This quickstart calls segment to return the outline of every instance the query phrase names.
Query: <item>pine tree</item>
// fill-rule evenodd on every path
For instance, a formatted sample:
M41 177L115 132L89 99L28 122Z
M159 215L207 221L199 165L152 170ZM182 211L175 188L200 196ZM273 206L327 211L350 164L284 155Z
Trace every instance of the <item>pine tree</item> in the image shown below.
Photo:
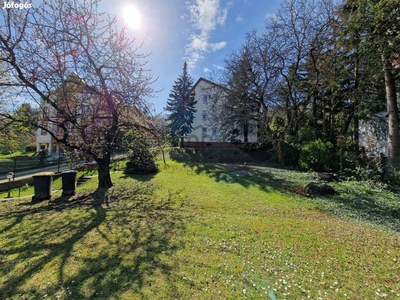
M168 126L171 131L172 137L181 137L181 147L183 147L183 138L192 132L193 128L192 125L196 111L195 106L197 102L192 91L193 84L193 80L189 74L187 68L187 63L185 62L183 66L183 72L174 83L167 102L166 110L170 112L170 113L167 119L170 122Z

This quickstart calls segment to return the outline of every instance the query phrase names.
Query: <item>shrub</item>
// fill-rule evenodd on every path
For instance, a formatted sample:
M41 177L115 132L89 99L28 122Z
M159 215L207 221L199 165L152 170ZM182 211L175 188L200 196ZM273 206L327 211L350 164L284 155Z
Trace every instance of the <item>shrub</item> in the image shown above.
M130 154L129 156L129 160L126 165L125 174L148 174L157 172L157 167L155 163L154 156L151 150L151 145L144 132L133 132L129 134L129 150Z
M300 150L295 144L291 143L282 142L281 145L281 151L282 159L280 162L279 156L277 143L276 142L275 148L268 151L269 154L271 158L271 160L282 165L289 166L297 166L299 161L299 158Z
M331 186L326 183L316 182L312 182L308 184L307 183L306 189L308 192L314 195L335 195L336 193L335 189Z
M31 143L25 147L25 151L28 152L32 152L36 151L36 143Z
M299 162L300 166L305 169L315 171L321 171L332 166L335 158L334 147L331 142L324 142L320 139L309 143L304 146L301 150Z
M291 166L296 166L299 160L300 154L300 149L295 144L291 143L285 143L283 149L285 164Z
M390 168L389 173L389 178L390 182L394 185L399 186L400 182L400 160L396 160L395 165Z

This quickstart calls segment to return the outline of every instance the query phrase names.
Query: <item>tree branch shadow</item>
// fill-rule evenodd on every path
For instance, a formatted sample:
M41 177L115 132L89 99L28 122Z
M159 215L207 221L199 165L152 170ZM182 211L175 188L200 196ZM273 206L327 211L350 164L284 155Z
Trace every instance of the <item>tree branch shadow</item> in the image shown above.
M259 167L257 164L227 163L209 162L208 158L201 154L202 151L195 152L178 150L169 154L172 159L179 162L190 169L189 174L197 175L200 174L206 174L217 182L234 183L239 184L246 188L252 187L256 187L266 192L277 191L293 194L293 192L302 195L310 195L307 184L318 181L311 174L277 167L275 165ZM387 228L391 230L400 231L400 206L397 201L391 201L369 194L366 189L363 191L348 191L331 195L323 195L311 193L308 201L317 205L321 210L328 211L339 216L365 222Z
M261 164L250 156L242 155L240 151L229 153L233 156L223 157L221 162L222 154L215 155L218 149L214 149L214 152L206 154L198 149L192 151L186 150L175 149L170 154L171 159L181 163L186 167L190 168L189 174L206 174L217 182L233 183L237 183L247 188L254 186L266 192L275 191L288 192L294 186L299 184L299 178L289 178L283 174L277 176L279 168L274 165L267 169L261 169L257 167ZM310 176L303 173L297 172L300 176L310 179ZM248 162L242 162L247 158Z
M337 215L358 221L366 222L379 227L384 227L388 229L400 232L400 202L387 199L383 200L382 198L376 197L372 194L368 192L368 189L362 190L356 190L352 190L342 191L340 194L327 196L318 196L314 198L314 201L322 205L324 208Z
M0 231L0 236L7 241L0 251L2 257L17 257L17 259L9 259L1 266L2 272L9 269L12 275L6 277L0 286L0 298L4 299L22 296L29 298L40 298L46 295L61 296L67 298L80 299L94 297L102 298L102 295L116 295L127 289L134 289L139 295L148 275L156 273L169 277L172 268L158 257L162 254L173 253L182 245L172 240L176 233L184 229L183 217L179 215L172 200L155 201L150 190L143 194L147 187L141 189L127 189L132 193L117 188L109 192L104 190L68 198L60 197L50 201L36 204L24 203L17 205L11 217L15 219ZM45 271L47 265L53 263L58 260L57 280L40 289L36 286L27 289L26 282ZM29 221L32 225L32 219L38 222L29 234L29 240L17 243L12 241L11 237L18 234L18 229ZM71 215L71 221L57 222L46 224L53 214L56 219L60 215ZM20 267L21 262L33 260L18 271L12 271ZM63 238L54 241L50 238L61 234ZM79 218L73 217L79 212L84 212ZM91 236L97 236L92 241ZM75 268L72 273L71 266ZM102 202L97 201L102 198Z

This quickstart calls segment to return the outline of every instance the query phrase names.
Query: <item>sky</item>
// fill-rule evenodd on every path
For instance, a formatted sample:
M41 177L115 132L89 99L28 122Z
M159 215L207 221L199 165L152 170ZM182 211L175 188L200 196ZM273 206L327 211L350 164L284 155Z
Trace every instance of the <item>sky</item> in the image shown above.
M142 43L141 53L150 53L147 66L152 76L159 79L151 86L158 91L154 98L148 99L153 103L157 113L162 114L174 82L182 72L183 65L186 60L189 67L189 72L195 83L200 77L208 78L216 73L220 73L224 66L224 59L231 53L239 49L243 43L246 33L254 29L263 31L266 18L276 13L282 0L131 0L103 0L103 4L106 10L123 22L127 22L124 12L129 5L134 6L139 13L142 20L138 28L130 27L128 34L137 41L138 45ZM131 12L132 19L136 14Z
M182 72L184 62L186 61L189 67L189 72L195 83L200 77L209 79L216 74L220 74L224 66L224 60L230 53L239 50L244 41L246 32L256 29L262 32L264 28L266 18L276 13L282 0L100 0L99 10L107 12L111 17L116 17L119 25L141 19L140 25L135 27L129 27L127 33L130 38L135 39L137 46L142 45L137 53L148 54L146 68L156 81L151 86L156 91L155 96L147 100L154 104L156 114L165 114L164 108L175 81ZM32 0L32 7L38 4L44 0Z

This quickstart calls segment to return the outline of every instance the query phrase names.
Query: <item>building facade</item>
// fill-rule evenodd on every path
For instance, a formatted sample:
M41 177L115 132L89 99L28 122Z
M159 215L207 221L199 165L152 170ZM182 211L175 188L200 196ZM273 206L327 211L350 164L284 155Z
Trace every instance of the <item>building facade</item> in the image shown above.
M57 132L57 126L53 122L49 122L49 117L47 117L51 114L51 110L48 106L43 109L43 113L41 117L40 125L48 129L46 130L42 128L38 128L36 132L36 152L40 152L42 150L46 150L49 156L57 157L60 152L60 146L48 131L55 133Z
M192 90L195 95L195 100L197 101L196 108L197 111L194 116L194 120L192 125L193 129L190 135L186 136L184 139L184 147L222 147L226 148L243 146L244 142L253 143L257 143L257 123L254 121L249 121L246 138L242 132L244 130L237 130L238 134L234 135L235 126L240 126L238 121L236 125L230 126L224 126L219 119L218 116L223 108L226 104L227 90L223 87L215 83L201 77L194 85Z
M108 133L108 129L112 126L115 119L111 111L110 106L106 99L96 92L96 90L87 86L84 82L77 74L73 73L57 90L52 93L52 102L56 108L47 103L42 103L42 112L39 124L41 128L37 129L36 137L37 151L46 150L48 155L53 157L60 155L60 145L54 137L65 141L68 145L78 146L78 148L92 148L101 147ZM126 128L134 127L144 129L148 135L156 136L157 132L148 116L134 105L128 105L118 101L115 99L115 109L118 109L118 126Z

